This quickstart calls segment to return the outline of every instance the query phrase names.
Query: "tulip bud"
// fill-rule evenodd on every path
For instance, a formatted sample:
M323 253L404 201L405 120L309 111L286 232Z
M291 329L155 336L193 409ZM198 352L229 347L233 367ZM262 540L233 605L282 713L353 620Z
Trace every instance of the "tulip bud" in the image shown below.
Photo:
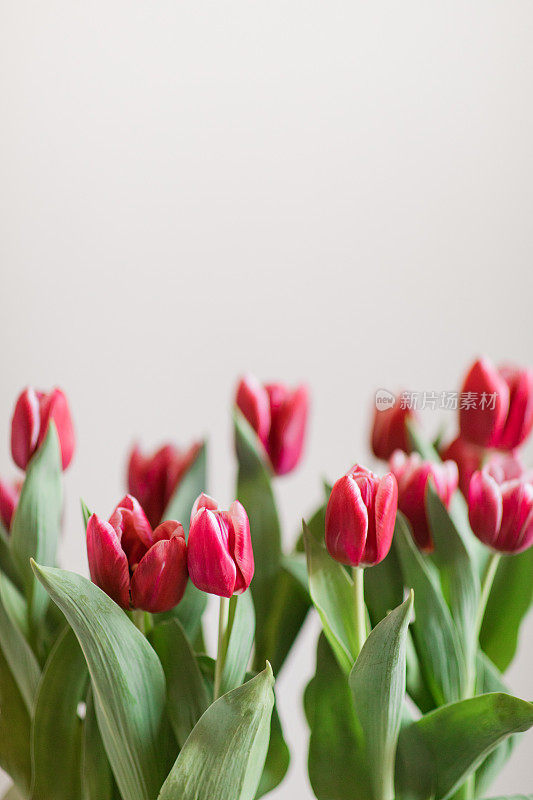
M196 458L202 444L195 443L188 450L183 451L171 444L164 445L152 455L146 456L142 454L139 448L135 446L130 455L128 466L128 492L138 499L152 527L159 525L170 500L184 476Z
M334 484L327 504L325 524L325 541L328 551L333 558L343 564L353 566L369 566L377 564L384 559L390 550L396 517L398 489L395 477L390 472L381 478L363 467L356 465Z
M254 573L254 562L248 517L244 508L237 500L233 502L228 511L219 511L217 502L203 493L197 499L192 509L188 545L188 564L191 581L202 591L223 597L227 597L244 592L250 584Z
M94 514L90 517L87 528L87 549L91 579L119 605L125 609L136 608L153 613L168 611L176 606L182 598L187 584L187 549L183 527L179 522L169 520L161 524L153 531L141 507L136 499L127 494L116 508L107 523Z
M303 385L294 390L290 390L284 385L280 383L262 385L252 376L247 375L240 381L236 396L236 404L254 430L265 448L271 462L275 474L280 475L288 473L296 467L301 458L306 433L309 401L307 388Z
M498 369L487 359L483 358L475 362L465 378L461 392L462 400L459 416L461 436L477 446L508 450L512 450L519 446L528 436L533 425L533 371L507 366Z
M371 437L371 445L374 455L381 460L388 460L396 449L398 449L410 454L412 448L410 443L406 424L408 420L415 418L415 412L407 407L403 408L397 398L393 405L385 410L375 409Z
M485 465L491 465L502 469L506 480L523 476L524 468L517 454L491 451L470 443L459 436L444 449L440 453L442 459L456 461L459 473L459 487L464 496L468 497L470 481L474 473L479 470Z
M469 507L469 521L474 533L480 541L497 551L505 553L519 553L533 545L533 485L525 479L502 480L502 473L487 467L473 474L470 484L468 501Z
M0 521L7 532L11 531L10 530L13 516L17 506L22 486L22 482L8 482L0 479Z
M434 549L425 505L426 487L430 479L437 494L445 506L448 507L452 496L458 485L458 471L457 466L452 460L440 464L422 460L419 454L415 453L409 456L398 450L393 455L388 465L396 477L398 484L398 506L411 524L414 538L421 551L430 552Z
M21 469L25 470L31 458L43 441L48 430L49 421L53 420L57 430L61 452L63 471L69 466L73 456L75 444L73 425L66 397L62 391L56 388L48 394L36 390L30 387L24 390L20 395L16 403L12 419L11 440L11 448L14 461Z

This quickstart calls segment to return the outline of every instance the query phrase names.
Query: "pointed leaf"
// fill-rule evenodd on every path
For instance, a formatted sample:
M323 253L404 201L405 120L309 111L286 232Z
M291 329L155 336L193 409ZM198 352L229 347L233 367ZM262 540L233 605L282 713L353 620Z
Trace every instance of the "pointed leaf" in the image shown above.
M268 747L271 714L274 702L272 669L268 665L265 670L250 681L220 698L208 708L189 736L160 792L159 800L212 800L217 797L226 800L253 800L259 783Z
M67 571L34 565L35 573L54 601L61 608L78 639L85 656L93 686L97 716L107 754L124 800L153 800L168 769L168 754L169 740L165 712L165 679L159 660L147 641L119 607L103 592L86 578Z
M494 748L510 735L527 729L533 725L533 705L507 694L496 693L482 695L441 707L402 729L398 747L396 788L398 795L406 800L426 800L430 797L436 800L445 800L479 765Z
M92 513L88 507L82 499L80 500L81 505L82 517L84 525L84 533L86 530L88 525L89 519Z
M401 605L386 616L369 635L350 674L349 681L354 701L355 711L361 725L365 742L371 782L375 800L394 797L394 770L396 749L405 694L406 674L406 637L413 606L412 591L409 598Z
M110 766L98 726L92 690L89 686L86 699L86 711L82 737L81 760L81 776L82 796L83 800L112 800L115 784Z
M30 752L31 730L31 721L25 702L1 649L0 650L0 766L12 779L26 798L29 794L31 779L31 756Z
M28 602L30 617L34 625L39 625L44 617L49 602L47 593L33 574L30 563L32 557L45 566L52 566L55 562L62 515L61 460L60 447L55 425L51 422L45 439L31 460L27 470L19 501L13 519L11 535L11 548L15 563L22 578Z
M85 697L89 678L84 656L76 637L70 627L66 626L51 652L44 669L36 700L32 732L33 782L31 800L78 800L82 798L80 764L82 723L78 715L78 707Z
M26 616L27 607L24 599L5 575L0 575L0 646L26 704L29 713L32 713L34 700L41 674L40 667L32 650L19 627L19 618Z
M274 706L271 719L270 738L267 754L263 771L255 797L256 800L276 788L283 780L287 772L290 761L290 755L288 747L285 741L281 723L275 705Z
M255 618L254 607L250 591L249 590L239 596L235 594L230 601L230 614L234 614L232 630L227 647L224 665L221 678L221 695L241 685L245 677L253 645L255 628Z
M393 538L393 544L386 558L378 564L365 570L364 589L366 606L373 626L377 625L388 613L402 603L404 595L404 590L402 572L395 546L395 542Z
M183 598L177 606L170 611L154 615L157 624L164 621L175 618L179 620L190 642L196 642L198 636L201 635L202 619L203 614L207 606L207 595L195 587L192 581L188 581Z

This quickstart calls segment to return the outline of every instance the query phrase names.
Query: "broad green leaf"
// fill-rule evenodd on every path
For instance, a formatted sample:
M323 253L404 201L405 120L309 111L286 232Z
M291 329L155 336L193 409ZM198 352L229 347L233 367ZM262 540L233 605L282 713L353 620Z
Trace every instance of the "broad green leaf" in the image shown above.
M397 795L404 800L445 800L482 762L493 749L512 734L526 730L533 725L533 704L505 694L493 693L478 696L441 707L402 729L398 747L396 778Z
M22 613L20 609L26 607L24 599L5 575L0 575L0 646L24 700L29 713L32 713L34 700L41 673L39 665L31 648L27 642L17 623L17 618Z
M119 607L95 585L81 576L64 570L43 567L33 564L35 573L54 601L61 609L75 633L83 650L92 681L98 722L109 760L124 800L153 800L168 770L168 749L170 740L165 711L165 678L159 659L147 641Z
M270 659L269 644L266 634L272 604L273 588L279 574L281 554L281 531L271 481L271 470L261 445L255 433L239 410L235 409L234 416L236 449L239 464L237 482L237 497L246 509L249 519L255 562L255 572L251 587L256 616L256 624L255 661L256 665L264 665L266 659Z
M78 706L86 696L89 677L85 659L77 639L70 627L66 626L52 651L45 666L36 699L32 731L33 780L31 800L82 800L80 761L82 734L82 722L78 715Z
M368 636L350 674L349 683L353 695L355 710L363 732L374 799L394 798L394 770L396 749L405 694L406 676L406 638L413 606L412 591L409 598L385 617Z
M287 772L290 761L290 755L288 747L285 741L281 724L275 705L274 706L271 719L270 738L267 754L263 771L255 797L257 800L277 787L283 780Z
M167 685L167 711L179 746L182 747L194 727L211 702L191 646L179 619L175 618L156 625L150 635L150 639L163 667Z
M10 539L10 535L0 521L0 571L6 575L18 589L23 591L23 586L20 574L15 564L11 550Z
M94 704L92 688L89 687L86 699L86 711L82 737L81 760L81 783L83 800L113 800L114 780L98 726Z
M409 630L407 636L406 660L407 670L407 676L406 680L407 692L420 711L424 713L434 709L436 705L435 701L427 685L419 660L413 640L412 632Z
M412 627L413 638L426 683L430 689L438 705L460 699L463 695L466 678L466 665L458 634L449 609L442 594L437 574L428 560L423 557L414 543L407 523L400 511L397 516L394 537L406 585L415 591L415 621Z
M274 703L272 668L268 664L265 670L247 683L222 696L208 708L189 736L159 794L159 800L211 800L218 797L227 800L254 800L263 768L268 747L271 715Z
M163 515L163 519L171 519L179 521L183 525L186 537L189 531L191 510L196 499L201 493L206 491L207 485L207 446L204 442L196 458L180 482L174 494L171 498Z
M154 615L154 619L157 623L175 618L181 623L189 640L194 643L201 633L202 617L207 605L207 595L195 587L192 581L188 581L184 595L182 599L178 605L170 611Z
M386 558L378 564L370 568L366 568L364 582L365 601L371 621L373 626L377 625L387 614L387 613L401 604L404 596L404 588L401 568L393 539L393 544Z
M31 557L46 566L52 566L55 562L62 515L61 460L60 447L55 425L51 422L45 439L31 460L27 470L19 501L13 519L11 535L11 546L13 557L22 578L28 602L30 618L33 626L38 626L43 620L49 600L45 589L34 577L30 563Z
M309 532L304 522L304 539L307 557L310 593L314 604L318 611L326 635L342 668L349 673L358 655L358 641L356 629L356 606L353 583L343 566L331 558L325 547L319 544Z
M513 660L516 651L520 626L530 608L533 601L533 547L518 555L502 556L489 597L483 621L480 638L481 647L501 672L505 671Z
M235 594L230 601L229 614L233 617L231 634L227 646L225 660L222 672L220 694L225 694L241 685L245 677L253 645L255 628L255 618L254 607L250 591L249 590L239 596Z
M31 756L30 752L31 730L31 720L25 702L1 649L0 650L0 767L12 778L24 797L29 797L31 778Z
M480 584L478 575L473 565L470 553L458 532L450 514L442 502L431 482L428 482L425 499L426 510L435 547L434 559L439 569L443 590L451 610L453 619L458 631L466 662L472 682L475 668L475 661L477 649L476 622L480 592Z
M346 674L342 670L324 634L321 634L318 642L316 675L307 687L305 698L306 714L311 732L309 746L308 768L311 785L318 800L370 800L372 793L363 734L353 706L353 700Z

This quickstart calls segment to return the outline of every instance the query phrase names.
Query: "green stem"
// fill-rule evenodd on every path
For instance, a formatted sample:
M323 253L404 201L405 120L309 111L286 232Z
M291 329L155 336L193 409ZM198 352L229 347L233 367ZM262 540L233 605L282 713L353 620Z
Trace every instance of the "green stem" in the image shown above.
M368 631L367 628L367 616L364 595L364 569L359 567L354 567L352 573L354 588L355 610L356 631L357 643L357 655L359 654L366 640Z
M220 597L218 634L217 657L215 668L214 687L214 700L220 698L222 677L235 616L236 608L238 599L238 595L232 595L228 602L227 598Z
M475 636L476 642L479 638L480 632L488 601L496 573L502 556L498 553L492 553L488 561L482 583L476 618L475 629Z
M131 617L134 624L143 635L147 634L146 633L145 616L145 611L138 609L136 609L131 612Z

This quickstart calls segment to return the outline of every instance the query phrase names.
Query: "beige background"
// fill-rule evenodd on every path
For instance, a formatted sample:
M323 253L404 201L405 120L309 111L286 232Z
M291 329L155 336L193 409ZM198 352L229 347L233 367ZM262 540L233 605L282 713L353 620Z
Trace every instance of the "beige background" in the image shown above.
M63 385L72 400L79 440L76 460L65 479L68 497L63 565L85 570L84 543L78 508L79 495L102 514L109 513L121 494L125 453L135 435L150 447L170 436L183 444L202 433L210 436L211 492L225 502L232 500L233 471L229 411L235 377L246 368L265 378L307 379L313 393L313 424L305 463L296 474L278 483L288 545L295 537L299 519L319 498L321 476L335 477L356 459L367 460L367 420L374 387L453 390L468 360L479 351L533 365L531 342L533 134L533 8L529 0L420 2L304 1L100 0L0 0L0 200L2 387L0 402L0 469L3 476L13 472L8 453L9 416L15 395L24 384ZM300 708L301 691L313 669L316 626L309 625L279 686L282 716L295 755L289 778L271 798L311 797L304 773L307 732ZM520 746L493 792L533 791L532 736ZM531 698L531 618L508 681L517 694ZM433 414L427 420L434 430L453 416Z

